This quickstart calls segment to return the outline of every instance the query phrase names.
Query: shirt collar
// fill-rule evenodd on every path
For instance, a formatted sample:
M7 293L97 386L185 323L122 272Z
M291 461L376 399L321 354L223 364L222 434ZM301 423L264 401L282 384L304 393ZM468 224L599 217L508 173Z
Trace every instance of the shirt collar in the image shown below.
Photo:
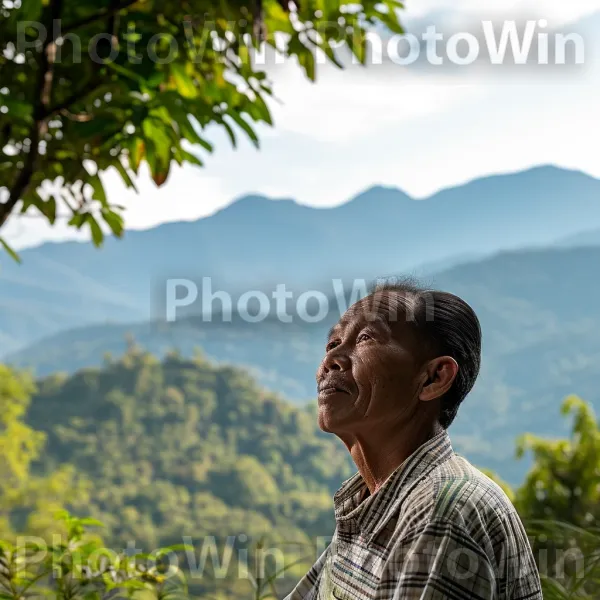
M361 533L372 538L383 528L405 498L419 481L426 477L433 469L453 455L453 451L448 433L444 429L421 446L400 465L388 478L381 488L373 495L360 502L368 487L359 472L345 482L334 496L334 509L338 531L340 535Z

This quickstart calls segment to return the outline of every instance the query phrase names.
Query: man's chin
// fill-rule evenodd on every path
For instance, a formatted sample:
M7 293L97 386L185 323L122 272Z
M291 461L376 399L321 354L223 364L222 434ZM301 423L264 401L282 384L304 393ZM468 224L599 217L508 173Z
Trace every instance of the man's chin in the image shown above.
M318 420L318 425L321 430L326 433L334 433L334 429L332 429L332 425L329 419L319 417Z
M341 415L338 410L332 410L330 407L322 406L319 409L317 422L319 427L323 432L336 434L348 429L348 426L352 419L347 415Z

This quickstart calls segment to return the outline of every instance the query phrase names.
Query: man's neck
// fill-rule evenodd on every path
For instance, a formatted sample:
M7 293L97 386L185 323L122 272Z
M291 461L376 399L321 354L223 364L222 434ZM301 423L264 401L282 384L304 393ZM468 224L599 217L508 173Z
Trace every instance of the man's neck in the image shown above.
M370 431L366 433L342 438L348 448L361 476L364 480L371 495L377 492L394 471L421 446L442 430L441 426L437 422L417 423L413 422L396 431Z

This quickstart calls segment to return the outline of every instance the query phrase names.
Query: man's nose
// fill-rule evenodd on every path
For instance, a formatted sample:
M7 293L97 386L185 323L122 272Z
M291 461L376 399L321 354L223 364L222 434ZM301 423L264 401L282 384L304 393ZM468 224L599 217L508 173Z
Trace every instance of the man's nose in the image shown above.
M344 354L340 352L330 352L324 357L322 364L322 368L325 374L331 371L342 371L349 370L350 366L350 361L348 357Z

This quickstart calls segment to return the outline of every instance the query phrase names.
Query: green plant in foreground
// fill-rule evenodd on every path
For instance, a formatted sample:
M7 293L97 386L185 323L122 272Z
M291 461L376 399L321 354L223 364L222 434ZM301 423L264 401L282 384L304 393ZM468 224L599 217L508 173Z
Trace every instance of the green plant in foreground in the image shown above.
M529 536L535 540L535 552L538 558L544 600L594 600L600 596L600 528L584 528L564 522L547 520L528 521L527 528Z
M65 511L56 515L66 529L66 536L54 535L52 543L47 544L39 538L29 537L18 538L16 544L0 540L0 599L5 600L21 600L51 596L59 600L73 600L81 598L88 600L99 600L108 596L165 600L181 600L188 598L187 581L181 570L161 560L165 554L183 549L172 547L162 549L152 555L138 554L130 556L105 548L100 537L89 532L87 528L102 525L98 521L73 517Z
M41 538L30 536L17 537L16 543L0 540L0 600L17 600L34 599L51 596L57 600L103 600L107 598L135 598L139 600L187 600L190 596L187 577L171 558L182 551L194 551L191 545L176 545L163 548L150 554L138 553L131 555L106 548L100 536L90 531L91 527L99 527L103 524L93 519L74 517L66 511L61 511L55 516L65 535L53 534L51 543L47 543ZM238 572L238 587L226 589L226 581L215 585L215 594L200 593L205 600L243 597L254 600L276 599L281 596L277 586L285 574L296 566L305 564L310 555L304 543L287 543L291 547L282 564L269 560L270 549L265 537L248 547L250 560L243 570Z

